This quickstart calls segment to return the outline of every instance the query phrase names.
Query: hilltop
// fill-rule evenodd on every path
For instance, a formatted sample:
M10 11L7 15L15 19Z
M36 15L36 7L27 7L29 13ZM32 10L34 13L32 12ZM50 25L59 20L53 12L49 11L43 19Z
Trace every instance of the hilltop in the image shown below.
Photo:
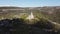
M23 34L33 33L33 34L36 34L37 33L39 34L41 33L41 34L45 34L46 33L46 34L50 34L51 33L51 34L56 34L60 32L60 26L59 26L60 24L59 23L60 23L60 19L59 18L60 18L60 15L59 14L60 14L60 8L59 7L25 7L24 9L23 7L0 7L0 26L1 26L1 33L5 34L4 33L13 33L13 34L22 33ZM34 16L34 18L36 18L36 19L33 19L30 21L25 19L29 16L30 13L32 12ZM48 21L49 20L53 21L53 23ZM58 23L58 24L56 24L54 22ZM56 30L58 31L56 32ZM59 25L58 25L59 24ZM23 32L22 31L23 31ZM15 33L14 33L15 32ZM44 32L44 33L43 33Z

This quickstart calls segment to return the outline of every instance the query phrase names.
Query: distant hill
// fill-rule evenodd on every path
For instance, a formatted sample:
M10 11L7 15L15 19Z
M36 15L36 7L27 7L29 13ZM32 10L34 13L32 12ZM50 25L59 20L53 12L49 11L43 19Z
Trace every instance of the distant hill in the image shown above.
M12 6L8 7L0 7L0 9L24 9L21 7L15 7Z

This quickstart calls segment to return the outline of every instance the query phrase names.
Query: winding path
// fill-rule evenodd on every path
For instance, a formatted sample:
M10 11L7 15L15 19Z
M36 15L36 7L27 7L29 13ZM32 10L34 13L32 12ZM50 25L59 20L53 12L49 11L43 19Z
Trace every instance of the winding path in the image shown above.
M51 20L47 20L50 22L55 25L59 25L60 27L60 24L52 21Z

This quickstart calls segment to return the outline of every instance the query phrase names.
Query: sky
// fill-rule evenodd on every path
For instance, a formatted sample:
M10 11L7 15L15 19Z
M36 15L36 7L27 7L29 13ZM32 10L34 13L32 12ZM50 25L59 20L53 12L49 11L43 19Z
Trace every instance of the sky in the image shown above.
M60 6L60 0L0 0L0 6L13 6L26 7L36 7L49 6Z

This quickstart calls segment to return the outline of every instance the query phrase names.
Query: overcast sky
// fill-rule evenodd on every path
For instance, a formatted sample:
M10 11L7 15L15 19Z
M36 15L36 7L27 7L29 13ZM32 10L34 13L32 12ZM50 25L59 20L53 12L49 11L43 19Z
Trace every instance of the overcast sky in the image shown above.
M13 6L26 7L34 7L47 6L60 6L60 0L0 0L0 6Z

